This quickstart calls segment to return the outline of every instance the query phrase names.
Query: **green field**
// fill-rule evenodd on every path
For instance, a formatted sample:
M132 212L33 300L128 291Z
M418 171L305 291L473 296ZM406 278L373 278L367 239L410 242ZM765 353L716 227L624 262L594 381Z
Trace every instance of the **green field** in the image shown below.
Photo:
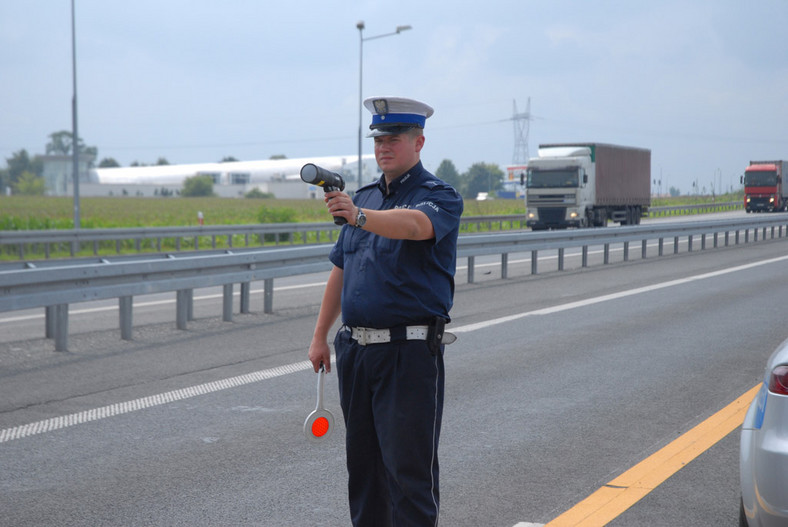
M120 228L198 225L197 214L202 211L206 225L235 225L264 223L319 222L328 220L323 200L311 200L208 198L85 197L80 200L80 222L82 228ZM0 230L57 229L73 229L74 207L73 199L69 197L4 196L0 198ZM485 201L465 200L464 216L507 215L525 214L524 200L489 200ZM653 201L651 206L673 206L712 202L710 196L682 197L674 198L660 198ZM718 202L740 201L741 195L724 195L716 197Z
M235 225L264 223L317 222L329 220L323 200L251 199L225 198L150 198L128 197L85 197L80 200L80 223L82 228L120 228L198 225L197 214L203 212L205 225ZM55 229L73 229L74 207L73 199L68 197L0 196L0 230ZM492 200L483 202L465 201L465 216L524 214L525 208L522 200Z
M87 229L198 226L198 211L203 213L205 225L250 225L264 223L318 223L331 221L322 200L249 199L227 198L185 198L87 197L80 200L80 228ZM313 243L322 241L313 233L302 233L246 237L242 235L220 236L201 236L181 238L107 241L78 245L28 243L0 246L0 260L59 258L126 253L173 251L213 248L247 247L285 243ZM73 229L74 203L71 197L2 196L0 200L0 231L59 229ZM500 200L465 200L464 217L493 216L525 216L524 200ZM492 224L476 223L463 225L462 233L502 229L522 228L522 223L518 221ZM711 197L683 197L654 200L651 206L674 206L712 202ZM739 195L718 196L717 202L740 201Z

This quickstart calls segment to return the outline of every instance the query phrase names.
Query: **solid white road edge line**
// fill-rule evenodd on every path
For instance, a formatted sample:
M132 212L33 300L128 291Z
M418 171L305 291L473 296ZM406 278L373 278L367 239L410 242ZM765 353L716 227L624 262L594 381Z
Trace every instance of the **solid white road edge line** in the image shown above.
M530 316L551 314L568 310L635 295L645 293L692 282L720 276L786 260L788 256L783 256L712 272L693 276L620 292L568 303L527 312L520 313L463 326L448 328L453 333L462 333L474 331Z

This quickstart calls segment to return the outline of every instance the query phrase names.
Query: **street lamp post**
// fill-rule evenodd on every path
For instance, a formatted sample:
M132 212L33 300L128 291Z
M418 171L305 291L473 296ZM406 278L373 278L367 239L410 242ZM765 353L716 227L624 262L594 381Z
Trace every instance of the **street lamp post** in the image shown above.
M405 25L397 26L393 32L367 37L363 37L363 32L365 25L363 21L359 21L356 26L359 31L359 117L358 140L358 187L362 187L362 120L363 92L362 88L363 84L363 43L366 41L396 35L404 31L412 29L410 25Z
M71 7L72 37L72 57L73 79L72 118L72 158L73 172L72 176L73 182L73 193L74 225L74 229L80 229L80 205L79 182L79 140L77 118L77 86L76 53L75 20L75 0L71 0Z

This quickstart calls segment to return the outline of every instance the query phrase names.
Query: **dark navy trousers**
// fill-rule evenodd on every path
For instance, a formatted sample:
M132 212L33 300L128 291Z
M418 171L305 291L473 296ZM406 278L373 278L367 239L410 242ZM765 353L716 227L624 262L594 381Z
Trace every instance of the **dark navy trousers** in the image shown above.
M377 527L434 526L438 524L439 500L439 468L437 455L443 407L444 389L444 366L442 353L431 354L425 341L400 341L362 346L350 337L350 332L343 327L335 338L340 401L347 431L346 442L350 512L354 527Z

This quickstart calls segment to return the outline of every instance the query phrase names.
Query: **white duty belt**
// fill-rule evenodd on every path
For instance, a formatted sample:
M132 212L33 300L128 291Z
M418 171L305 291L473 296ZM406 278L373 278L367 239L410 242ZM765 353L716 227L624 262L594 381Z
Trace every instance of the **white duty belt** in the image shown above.
M358 327L350 327L351 337L363 346L381 343L387 343L392 341L391 332L389 329L381 329ZM407 326L405 329L405 340L427 340L430 326L422 325L417 326ZM456 340L456 335L445 331L442 340L442 344L450 344Z

